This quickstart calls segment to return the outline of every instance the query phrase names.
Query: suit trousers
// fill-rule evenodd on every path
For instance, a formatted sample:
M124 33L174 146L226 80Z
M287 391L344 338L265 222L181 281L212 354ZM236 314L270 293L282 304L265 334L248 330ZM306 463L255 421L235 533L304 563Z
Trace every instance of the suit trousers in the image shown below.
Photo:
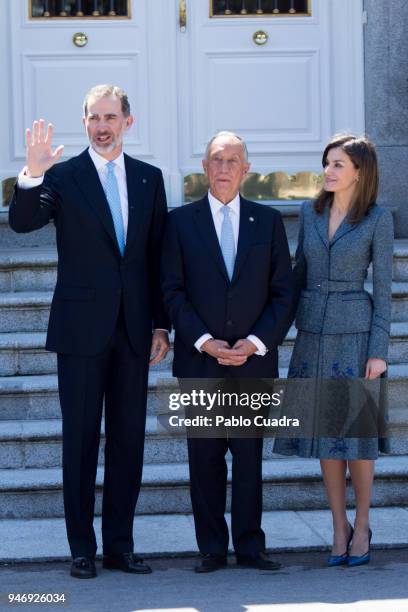
M229 449L232 456L231 519L231 530L233 546L236 553L242 555L254 555L265 550L265 534L261 528L262 508L262 452L263 442L262 438L188 438L188 447L190 474L190 489L197 541L200 552L204 554L226 555L228 551L229 534L225 518L227 487L227 466L225 455Z
M262 460L263 438L253 431L247 433L242 428L234 432L233 428L222 426L221 437L216 437L217 431L209 437L206 428L187 431L190 475L190 489L197 541L200 552L204 554L226 555L228 551L229 534L225 516L227 493L227 480L228 474L226 456L228 449L232 457L231 492L231 534L235 553L242 555L255 555L265 549L265 534L261 528L262 510ZM202 388L213 393L218 390L227 393L250 391L252 381L240 381L228 375L225 379L208 379L200 381L196 379L179 379L181 392L191 393L192 389ZM230 408L218 408L214 407L210 415L214 419L214 411L227 417L240 414L242 409L237 405ZM243 409L243 416L250 416L250 409ZM186 416L194 416L203 410L199 408L197 413L193 412ZM255 385L255 389L259 390L259 385Z
M105 426L104 477L102 511L102 537L104 554L116 554L133 551L133 519L141 483L145 432L148 364L148 351L140 355L135 353L129 341L122 303L114 332L106 349L99 355L88 357L74 355L58 354L58 376L63 425L63 491L67 534L72 556L95 556L97 546L93 524L95 500L95 488L99 449L102 412L105 406Z

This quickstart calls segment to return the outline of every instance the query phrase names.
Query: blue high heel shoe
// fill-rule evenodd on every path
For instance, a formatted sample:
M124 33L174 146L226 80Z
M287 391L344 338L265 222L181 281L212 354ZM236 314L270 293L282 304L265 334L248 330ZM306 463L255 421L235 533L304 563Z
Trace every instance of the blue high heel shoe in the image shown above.
M333 567L348 564L348 552L351 541L353 536L354 530L349 522L350 532L349 537L347 541L346 550L342 555L332 555L328 558L327 562L328 566Z
M372 532L370 528L369 529L369 546L368 551L364 554L360 556L357 556L353 555L348 557L347 563L348 567L353 567L358 566L369 563L370 559L370 545L372 537Z

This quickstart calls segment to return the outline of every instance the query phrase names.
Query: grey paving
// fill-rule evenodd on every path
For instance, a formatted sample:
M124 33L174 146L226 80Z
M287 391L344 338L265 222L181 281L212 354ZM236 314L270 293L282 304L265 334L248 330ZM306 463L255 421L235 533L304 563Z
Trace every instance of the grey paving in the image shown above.
M407 595L406 584L407 562L403 551L378 551L373 552L371 564L360 569L336 568L325 568L327 552L289 553L275 553L274 557L284 565L279 572L263 572L235 567L235 559L230 558L228 568L209 575L198 575L191 571L198 558L148 559L154 572L147 576L132 576L100 569L101 563L97 562L98 576L95 580L81 581L69 578L69 563L20 564L1 568L0 587L4 594L12 592L65 593L66 604L35 606L22 605L14 607L25 609L71 610L78 612L326 612L407 612Z

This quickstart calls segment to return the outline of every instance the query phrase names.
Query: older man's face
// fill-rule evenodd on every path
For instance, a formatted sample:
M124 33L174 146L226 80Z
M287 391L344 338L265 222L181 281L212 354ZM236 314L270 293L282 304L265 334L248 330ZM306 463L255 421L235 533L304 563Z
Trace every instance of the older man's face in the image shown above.
M243 148L241 143L237 139L220 137L213 142L210 148L207 159L203 161L203 167L208 178L211 194L220 201L227 205L237 195L242 181L250 166L245 160Z

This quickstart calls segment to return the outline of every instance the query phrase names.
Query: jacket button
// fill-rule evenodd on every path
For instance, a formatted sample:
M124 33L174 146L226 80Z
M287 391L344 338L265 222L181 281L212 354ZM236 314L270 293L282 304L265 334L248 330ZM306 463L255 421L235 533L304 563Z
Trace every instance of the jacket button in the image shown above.
M229 326L233 325L233 321L232 320L228 320L227 323L228 327Z

